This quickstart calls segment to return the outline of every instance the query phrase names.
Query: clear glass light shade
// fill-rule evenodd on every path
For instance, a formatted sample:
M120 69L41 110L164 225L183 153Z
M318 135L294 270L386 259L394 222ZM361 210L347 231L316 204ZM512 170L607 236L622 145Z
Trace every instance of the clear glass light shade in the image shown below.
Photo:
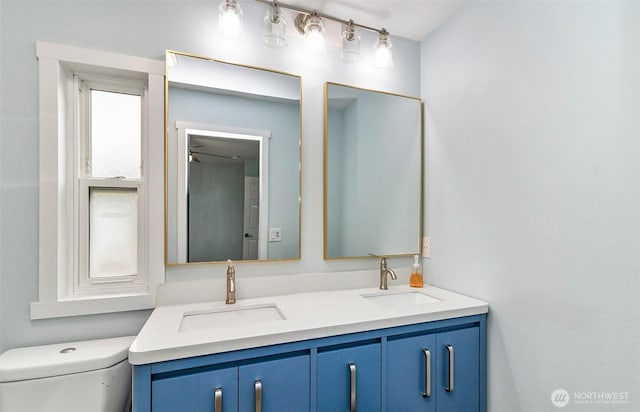
M311 15L309 18L304 28L307 50L310 54L320 54L324 53L326 49L325 42L324 34L325 30L324 26L320 17Z
M236 0L224 0L219 8L219 15L218 24L220 32L224 35L231 38L239 38L242 34L242 22L243 12Z
M263 42L270 47L278 48L287 47L286 29L286 22L280 8L275 3L267 12L263 22L264 28Z
M351 22L347 25L346 25L342 34L342 43L341 48L339 54L340 59L347 63L353 63L359 61L361 57L360 47L361 39L356 30L352 22Z
M379 36L373 47L373 66L379 68L388 68L393 67L392 48L392 44L387 33L383 31Z

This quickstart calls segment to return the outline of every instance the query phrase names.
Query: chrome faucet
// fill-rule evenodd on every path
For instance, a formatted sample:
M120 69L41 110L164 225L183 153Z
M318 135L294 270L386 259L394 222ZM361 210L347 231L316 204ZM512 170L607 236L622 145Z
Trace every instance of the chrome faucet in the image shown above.
M380 282L379 289L384 290L388 290L387 279L387 274L390 275L392 280L396 280L397 276L395 272L387 267L387 259L382 256L380 264Z
M225 304L232 304L236 303L235 292L236 288L235 285L235 269L230 259L227 260L228 263L226 281L226 299Z

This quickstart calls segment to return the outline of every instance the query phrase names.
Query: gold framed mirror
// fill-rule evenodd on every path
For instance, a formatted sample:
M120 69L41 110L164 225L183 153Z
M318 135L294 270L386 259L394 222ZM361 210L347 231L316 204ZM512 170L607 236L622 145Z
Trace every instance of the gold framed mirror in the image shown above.
M249 261L300 259L301 127L301 77L263 68L239 65L188 53L167 50L165 103L165 257L167 265L243 260Z
M324 195L324 259L335 259L375 256L397 256L419 254L422 236L423 104L420 98L326 82L325 87Z

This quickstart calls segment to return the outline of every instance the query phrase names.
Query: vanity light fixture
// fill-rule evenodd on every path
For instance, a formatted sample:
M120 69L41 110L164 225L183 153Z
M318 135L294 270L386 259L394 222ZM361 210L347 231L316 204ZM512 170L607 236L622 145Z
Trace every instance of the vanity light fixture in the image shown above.
M393 62L391 48L392 50L392 44L389 38L389 33L383 28L378 37L378 38L373 47L373 63L374 67L381 68L388 68L393 67Z
M342 41L339 56L344 62L353 63L361 59L360 44L361 39L356 30L353 20L349 20L349 22L344 26L344 30L342 34Z
M295 28L306 38L306 50L316 54L325 52L325 30L323 19L337 22L345 25L342 35L342 43L339 53L340 59L348 63L352 63L362 58L360 50L360 37L355 27L369 31L376 32L378 36L374 46L372 61L373 66L381 68L393 68L392 46L389 34L386 29L378 29L356 23L352 20L345 20L321 13L316 10L311 10L270 0L254 0L271 6L265 18L265 25L266 33L263 39L266 44L273 46L271 41L267 40L267 36L274 32L273 10L276 9L276 15L282 16L282 8L299 13L295 19ZM285 39L284 25L282 31L278 31ZM275 47L283 47L279 43Z
M298 29L305 37L306 49L310 54L323 54L326 50L324 34L325 28L321 18L315 10L312 14L299 14L296 20L296 26Z
M265 32L263 36L263 42L267 45L274 48L282 48L287 46L286 29L286 21L277 1L273 1L272 5L267 12L264 19L264 26Z
M219 7L219 12L218 25L219 29L224 36L232 38L237 38L241 37L243 31L242 22L243 12L237 0L223 0Z

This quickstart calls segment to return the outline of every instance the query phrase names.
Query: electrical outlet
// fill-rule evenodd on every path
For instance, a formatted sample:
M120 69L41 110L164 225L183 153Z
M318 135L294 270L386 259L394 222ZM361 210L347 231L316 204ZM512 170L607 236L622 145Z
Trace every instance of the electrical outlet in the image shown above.
M431 244L430 237L423 237L422 248L422 256L426 258L430 258L430 250Z
M269 241L272 242L278 242L282 241L282 229L280 228L271 228L269 231Z

